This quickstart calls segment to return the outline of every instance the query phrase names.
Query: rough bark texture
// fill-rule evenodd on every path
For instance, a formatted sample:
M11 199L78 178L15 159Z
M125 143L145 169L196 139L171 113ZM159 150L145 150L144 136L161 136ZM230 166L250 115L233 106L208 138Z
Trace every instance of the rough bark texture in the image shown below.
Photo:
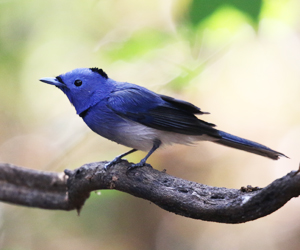
M80 211L91 191L103 189L115 189L150 201L162 208L173 213L191 218L224 223L241 223L253 220L267 215L277 210L293 197L297 197L300 193L300 173L294 171L281 178L276 180L266 187L261 189L249 186L240 190L215 187L208 186L174 177L154 169L149 165L144 167L126 171L130 164L125 160L106 171L104 169L105 162L98 162L86 164L76 170L67 170L63 173L54 173L27 169L8 164L0 164L0 200L8 203L47 209L70 210L76 209Z

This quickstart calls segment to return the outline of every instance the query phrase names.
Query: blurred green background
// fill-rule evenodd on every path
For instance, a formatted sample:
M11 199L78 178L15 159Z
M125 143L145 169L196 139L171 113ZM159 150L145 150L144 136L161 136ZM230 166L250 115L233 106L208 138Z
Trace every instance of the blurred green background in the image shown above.
M157 169L166 169L169 174L186 179L214 186L238 188L249 184L264 187L275 179L298 167L300 146L300 110L299 106L300 80L300 0L177 0L126 0L76 1L0 0L0 161L39 170L62 171L66 168L74 169L88 162L109 160L129 149L98 136L88 129L62 92L52 86L39 82L38 78L55 76L78 67L101 67L112 79L136 83L162 94L169 95L189 101L212 114L201 117L205 120L217 124L218 128L230 133L262 143L291 157L275 161L210 143L199 143L192 147L177 145L156 152L148 161ZM274 214L258 220L239 225L229 225L194 220L171 214L146 201L115 191L102 191L92 194L78 217L76 212L52 211L28 208L0 203L0 249L13 250L61 249L65 250L90 249L156 249L188 250L205 249L300 249L300 201L296 198ZM144 151L129 155L128 160L138 162L144 155Z

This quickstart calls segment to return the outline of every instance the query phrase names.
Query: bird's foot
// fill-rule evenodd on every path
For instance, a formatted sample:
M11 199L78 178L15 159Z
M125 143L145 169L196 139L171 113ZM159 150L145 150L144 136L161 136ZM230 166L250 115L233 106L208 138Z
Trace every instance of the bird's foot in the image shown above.
M111 161L106 164L105 164L104 168L106 172L110 167L111 167L116 164L121 162L122 161L122 157L118 156Z
M123 157L132 153L138 150L134 149L133 149L116 157L111 161L104 166L104 169L107 170L112 166L118 163L120 163Z
M137 168L142 167L146 164L144 163L138 162L140 163L135 164L131 164L127 169L127 172L131 170Z
M152 168L151 165L145 163L147 162L142 160L141 162L135 164L131 164L127 169L126 173L127 173L132 170L138 168L145 166L148 166Z

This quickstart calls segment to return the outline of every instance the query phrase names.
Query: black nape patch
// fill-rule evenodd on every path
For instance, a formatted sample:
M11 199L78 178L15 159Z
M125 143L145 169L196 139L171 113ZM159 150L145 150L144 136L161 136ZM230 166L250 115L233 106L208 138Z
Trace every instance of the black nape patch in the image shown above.
M59 76L56 77L56 78L60 83L64 84L64 83L61 77Z
M90 70L99 74L105 78L108 79L108 76L103 70L96 67L92 68L90 68Z

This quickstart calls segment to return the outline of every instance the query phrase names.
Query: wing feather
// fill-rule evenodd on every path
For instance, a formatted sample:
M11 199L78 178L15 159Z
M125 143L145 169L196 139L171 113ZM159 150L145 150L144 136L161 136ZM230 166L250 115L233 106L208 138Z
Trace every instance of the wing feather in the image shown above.
M194 114L205 114L199 108L190 103L170 97L162 95L158 95L148 90L132 88L117 91L111 94L108 100L108 107L122 117L142 124L146 126L160 130L172 132L189 135L200 135L207 134L216 138L220 138L217 130L213 128L215 125L204 121L197 118Z

